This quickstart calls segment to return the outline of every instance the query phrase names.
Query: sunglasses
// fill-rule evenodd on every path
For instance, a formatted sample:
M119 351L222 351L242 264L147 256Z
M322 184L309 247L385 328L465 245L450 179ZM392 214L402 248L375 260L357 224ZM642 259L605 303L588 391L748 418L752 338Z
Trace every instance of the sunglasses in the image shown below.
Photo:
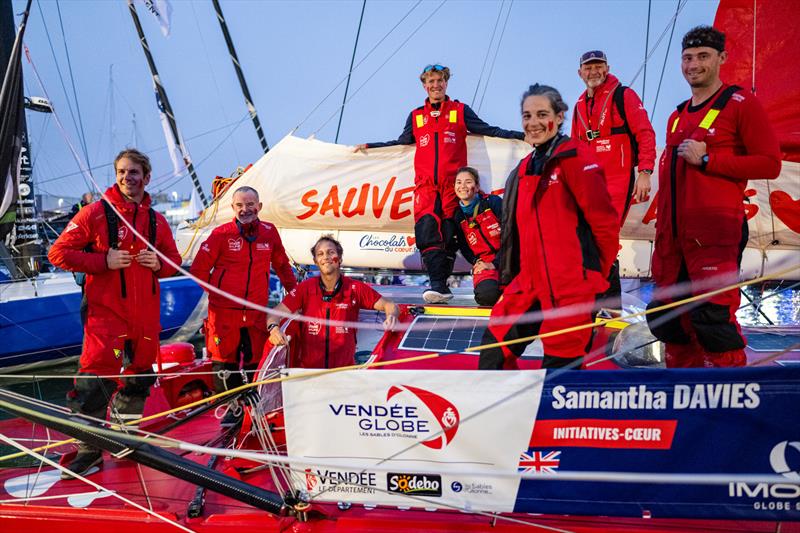
M425 73L432 71L442 71L447 67L437 64L432 64L425 67L422 72Z

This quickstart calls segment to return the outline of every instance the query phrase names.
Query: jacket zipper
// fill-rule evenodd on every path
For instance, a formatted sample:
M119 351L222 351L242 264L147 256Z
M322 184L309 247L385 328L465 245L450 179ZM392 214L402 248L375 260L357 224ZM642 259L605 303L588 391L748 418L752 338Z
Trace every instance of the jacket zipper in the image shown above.
M330 308L326 308L326 313L325 339L325 364L324 368L329 368L329 361L330 327L329 323L330 319Z
M550 291L550 298L554 308L556 304L553 292L552 282L550 277L548 264L542 232L540 218L538 209L538 205L535 198L536 194L534 191L534 210L536 214L538 232L542 249L542 255L543 257L546 275ZM542 176L544 173L542 171Z
M671 219L672 233L673 237L677 237L677 208L676 201L677 197L676 184L676 171L678 155L677 149L673 147L672 150L670 164L670 188L671 210Z
M248 242L249 261L248 266L247 273L247 277L244 298L246 301L249 293L249 285L253 260L253 256L252 249L253 242ZM245 307L243 311L243 323L246 319L247 308Z
M434 175L433 173L434 180L434 184L438 186L438 176L439 154L439 149L438 140L439 136L438 129L438 120L439 116L434 117L436 130L434 134ZM440 114L442 113L443 104L440 108Z

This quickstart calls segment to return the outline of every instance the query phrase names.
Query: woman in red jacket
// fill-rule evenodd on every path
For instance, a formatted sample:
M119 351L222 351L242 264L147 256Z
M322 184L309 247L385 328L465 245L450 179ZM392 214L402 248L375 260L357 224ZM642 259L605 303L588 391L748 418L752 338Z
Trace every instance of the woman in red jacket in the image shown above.
M522 122L526 137L534 146L535 151L521 161L506 183L502 221L500 281L508 284L501 298L493 308L490 323L483 337L483 345L555 331L591 322L595 295L607 289L607 278L618 249L618 216L612 204L600 166L588 147L560 133L567 107L557 89L536 83L524 93L522 101ZM579 367L590 343L592 329L586 329L544 338L544 357L542 366L546 368ZM481 369L517 368L516 358L522 354L528 342L481 350L479 365ZM520 315L543 311L542 317L532 321Z

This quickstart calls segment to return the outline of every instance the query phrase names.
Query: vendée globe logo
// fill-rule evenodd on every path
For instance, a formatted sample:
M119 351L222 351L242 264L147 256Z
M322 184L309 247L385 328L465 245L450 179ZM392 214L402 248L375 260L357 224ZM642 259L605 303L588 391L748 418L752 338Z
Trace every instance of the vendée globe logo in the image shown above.
M406 385L395 385L388 389L385 404L338 403L329 405L330 412L337 417L351 417L356 420L361 436L372 437L398 437L412 438L429 448L438 450L446 447L452 442L458 431L460 416L458 410L449 400L427 390Z

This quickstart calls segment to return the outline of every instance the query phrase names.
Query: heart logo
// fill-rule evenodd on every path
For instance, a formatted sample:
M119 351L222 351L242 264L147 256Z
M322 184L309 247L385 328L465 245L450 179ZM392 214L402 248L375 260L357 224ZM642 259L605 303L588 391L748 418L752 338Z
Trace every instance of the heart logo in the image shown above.
M407 241L409 246L414 246L416 242L416 238L413 236L407 236Z
M27 474L17 477L7 479L4 484L4 488L8 494L15 498L24 498L40 496L45 493L60 480L61 472L58 470L49 470L34 474Z
M68 497L67 501L72 507L79 508L83 508L87 507L95 500L99 498L104 498L112 495L112 492L108 491L100 491L92 493L77 494Z
M800 233L800 200L795 200L786 192L778 190L771 192L769 202L774 214L790 229L796 233Z

